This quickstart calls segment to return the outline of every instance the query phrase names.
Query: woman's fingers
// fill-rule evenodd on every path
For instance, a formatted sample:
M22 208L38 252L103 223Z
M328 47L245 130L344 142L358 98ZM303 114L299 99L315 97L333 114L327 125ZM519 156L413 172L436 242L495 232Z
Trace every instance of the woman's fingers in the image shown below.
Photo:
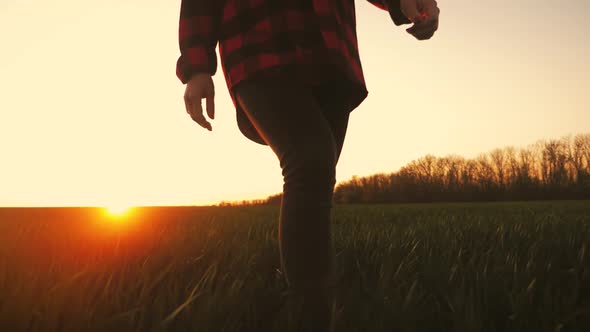
M206 119L203 114L202 106L200 101L197 103L195 103L193 108L194 112L192 113L191 114L192 119L204 128L210 130L208 131L212 131L212 127L211 125Z
M418 5L418 1L420 0L400 0L400 7L402 12L408 19L414 23L420 22L421 18L421 14Z
M433 0L425 0L423 3L422 14L427 17L425 18L430 18L438 20L439 14L440 14L440 10L437 5L437 2Z
M438 21L427 21L421 24L415 24L410 28L405 30L419 40L423 40L431 38L435 32L438 28Z
M214 97L214 93L212 91L207 95L206 100L206 110L208 115L210 119L214 119L215 113Z
M207 114L212 120L214 117L214 84L211 75L204 73L194 74L187 84L184 97L187 113L189 113L192 119L205 129L212 130L212 126L207 120L204 115L202 104L202 99L206 99L206 108Z
M201 102L201 97L185 96L185 104L187 111L190 115L193 120L201 126L206 129L210 131L212 130L211 124L208 122L204 116L202 107Z
M420 19L414 22L414 25L410 28L405 30L419 40L423 40L431 38L435 32L438 28L438 19L440 11L435 0L422 0L419 7L420 11L421 9ZM417 0L413 0L414 2Z

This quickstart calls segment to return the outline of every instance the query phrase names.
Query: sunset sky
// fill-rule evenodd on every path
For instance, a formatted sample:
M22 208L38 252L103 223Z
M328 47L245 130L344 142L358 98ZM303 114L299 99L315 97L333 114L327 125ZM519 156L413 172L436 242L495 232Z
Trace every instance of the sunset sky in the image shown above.
M216 86L216 114L212 133L202 129L187 116L182 98L185 88L175 76L175 66L179 53L177 37L180 0L108 0L91 2L68 0L0 0L0 206L159 205L211 204L224 200L263 198L282 190L282 179L277 159L269 148L246 140L237 129L234 109L220 68L214 79ZM387 13L364 1L356 0L360 52L370 96L353 113L337 174L338 180L381 172L390 172L421 156L457 154L467 157L508 145L523 147L540 139L590 132L590 0L498 0L494 1L440 0L441 17L439 30L430 41L418 41L392 23Z

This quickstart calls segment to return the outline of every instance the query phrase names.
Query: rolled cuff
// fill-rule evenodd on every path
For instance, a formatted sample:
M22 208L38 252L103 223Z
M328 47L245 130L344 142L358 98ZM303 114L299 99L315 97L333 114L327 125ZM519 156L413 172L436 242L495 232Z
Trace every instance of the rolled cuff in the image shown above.
M212 76L216 73L217 67L217 58L214 47L213 49L201 47L195 47L184 50L178 59L176 65L176 75L183 84L186 84L191 78L193 76L198 73L206 73Z

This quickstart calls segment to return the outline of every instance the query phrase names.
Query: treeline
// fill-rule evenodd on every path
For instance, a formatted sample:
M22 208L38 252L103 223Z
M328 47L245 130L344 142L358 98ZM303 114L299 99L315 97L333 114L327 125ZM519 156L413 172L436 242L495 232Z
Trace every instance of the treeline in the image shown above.
M518 149L511 147L496 149L472 159L454 155L439 157L428 155L412 162L393 173L383 173L365 177L356 177L338 184L334 193L334 201L338 204L369 203L442 202L479 201L543 200L562 199L590 199L590 133L556 139L540 141L525 148ZM263 200L243 201L244 204L279 204L282 196L278 193Z
M335 191L334 201L341 204L352 203L428 202L453 201L491 201L565 199L590 199L590 134L538 142L526 148L518 149L511 147L496 149L470 160L459 156L436 157L429 155L411 162L397 172L388 174L379 174L361 178L355 177L338 185Z

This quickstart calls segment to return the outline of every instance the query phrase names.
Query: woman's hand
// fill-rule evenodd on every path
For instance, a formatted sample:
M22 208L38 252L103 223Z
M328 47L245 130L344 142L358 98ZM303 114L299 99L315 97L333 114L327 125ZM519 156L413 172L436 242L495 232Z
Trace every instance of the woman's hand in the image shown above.
M439 9L436 0L400 0L400 5L402 13L415 25L405 30L419 40L423 40L430 39L438 28L440 10Z
M206 98L206 107L207 115L212 119L214 119L214 85L211 74L199 73L193 76L187 83L184 98L187 113L191 116L191 118L201 126L211 131L212 127L203 114L203 110L201 102L202 98Z

